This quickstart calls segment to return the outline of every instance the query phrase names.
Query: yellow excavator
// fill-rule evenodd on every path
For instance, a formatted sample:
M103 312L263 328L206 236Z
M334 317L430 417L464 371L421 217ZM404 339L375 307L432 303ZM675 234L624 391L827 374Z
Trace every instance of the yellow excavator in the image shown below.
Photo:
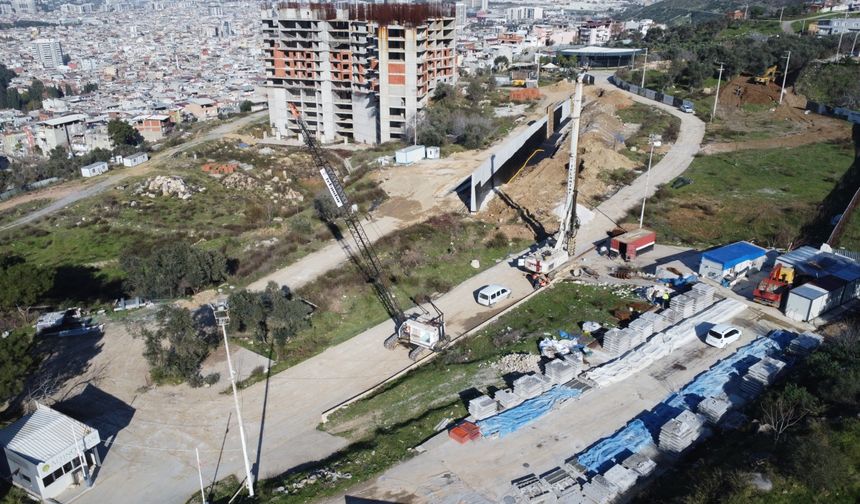
M777 66L775 65L766 69L766 70L763 74L753 77L753 82L756 84L766 85L772 82L776 79Z

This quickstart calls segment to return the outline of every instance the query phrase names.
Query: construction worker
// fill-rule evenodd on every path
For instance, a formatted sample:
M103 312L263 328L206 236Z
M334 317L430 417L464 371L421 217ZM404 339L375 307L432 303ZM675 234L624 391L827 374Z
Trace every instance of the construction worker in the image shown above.
M670 295L668 290L664 290L662 297L663 303L663 308L668 308L669 306L670 299Z

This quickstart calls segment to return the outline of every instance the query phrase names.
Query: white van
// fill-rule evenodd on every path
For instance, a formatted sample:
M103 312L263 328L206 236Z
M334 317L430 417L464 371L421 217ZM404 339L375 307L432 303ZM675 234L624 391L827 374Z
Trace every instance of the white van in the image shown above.
M479 290L477 294L477 302L482 305L487 306L491 306L503 299L508 299L511 295L511 291L507 287L496 285L489 285Z
M704 343L717 348L724 348L730 344L740 339L742 333L739 328L726 324L718 324L709 330Z

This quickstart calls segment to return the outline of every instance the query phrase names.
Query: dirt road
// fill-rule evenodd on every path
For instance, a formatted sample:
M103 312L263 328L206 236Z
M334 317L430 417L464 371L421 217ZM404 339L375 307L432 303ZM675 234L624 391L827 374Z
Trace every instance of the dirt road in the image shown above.
M185 387L161 387L141 394L139 387L145 384L145 370L135 370L130 384L119 387L106 382L104 390L135 409L130 421L111 437L109 419L106 423L108 454L95 486L76 501L83 503L118 502L179 502L193 492L197 485L194 449L200 447L204 478L208 481L243 472L230 397L217 394L226 384L221 383L208 390L191 390ZM393 323L385 322L300 364L273 376L269 383L259 383L241 392L243 415L258 476L268 477L310 460L319 460L345 445L345 440L316 430L321 412L372 386L410 364L406 349L385 350L381 343L393 330ZM509 262L502 262L459 285L436 301L446 315L449 334L456 336L492 315L503 306L490 310L474 303L474 291L488 284L502 284L512 289L511 304L532 291L522 272ZM650 193L659 181L667 181L683 171L699 147L705 126L690 114L683 117L682 133L671 152L651 170ZM94 359L94 365L115 366L108 375L127 374L127 365L120 359L111 359L110 355L131 354L140 355L140 341L130 339L119 327L109 327L103 349ZM618 220L646 191L644 174L627 191L622 190L599 207L600 212ZM415 189L422 201L431 195L444 195L448 204L459 204L449 189L461 179L452 177L470 169L449 160L434 168L453 171L437 178L428 192ZM604 216L581 229L578 252L585 252L613 226ZM423 202L408 203L394 199L391 211L408 208L407 215L426 216ZM410 176L414 186L422 179L408 168L390 176ZM331 262L337 253L327 250L319 263ZM303 268L315 262L312 255ZM289 276L288 284L298 277Z
M0 210L4 210L35 199L53 199L51 203L20 218L5 226L0 227L0 231L6 230L29 223L62 209L80 200L94 196L110 188L120 184L126 178L143 175L150 171L161 162L179 153L206 142L220 138L228 134L256 121L265 116L266 111L260 111L219 126L201 136L179 145L154 154L151 160L136 167L130 168L117 167L103 177L98 177L95 181L87 180L75 180L50 188L25 194L0 204Z

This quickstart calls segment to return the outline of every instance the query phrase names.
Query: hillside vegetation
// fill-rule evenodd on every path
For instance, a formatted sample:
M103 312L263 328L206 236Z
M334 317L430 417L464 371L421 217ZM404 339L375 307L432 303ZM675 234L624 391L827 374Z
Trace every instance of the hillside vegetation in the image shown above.
M722 17L728 12L738 9L742 10L749 4L750 16L763 16L771 11L786 7L786 16L801 12L802 2L795 0L761 0L753 2L747 2L743 0L663 0L644 7L635 7L625 11L623 17L629 19L652 19L659 23L679 24L684 23L697 23Z
M842 63L814 63L810 65L801 73L796 85L797 92L806 96L808 100L829 105L856 109L860 108L860 63L848 60Z

